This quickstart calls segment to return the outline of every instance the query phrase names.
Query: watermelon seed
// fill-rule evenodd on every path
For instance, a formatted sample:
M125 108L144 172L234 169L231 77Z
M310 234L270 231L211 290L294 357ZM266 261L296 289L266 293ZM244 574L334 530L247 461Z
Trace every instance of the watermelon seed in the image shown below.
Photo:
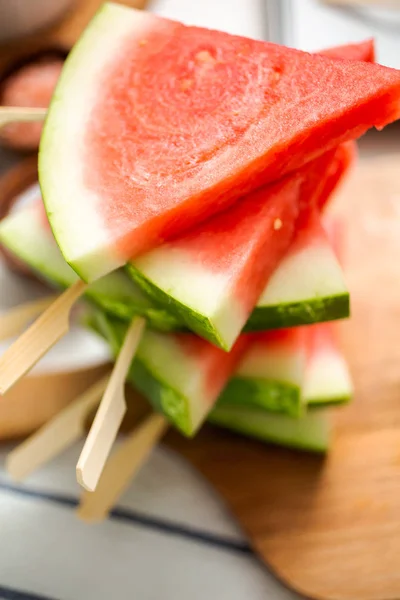
M277 218L274 221L273 228L274 226L274 230L278 230L281 229L282 225L282 223L281 219Z

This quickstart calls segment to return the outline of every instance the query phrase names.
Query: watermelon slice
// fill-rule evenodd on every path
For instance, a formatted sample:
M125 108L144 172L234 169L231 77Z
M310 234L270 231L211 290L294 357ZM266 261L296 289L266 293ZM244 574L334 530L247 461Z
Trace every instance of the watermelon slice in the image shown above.
M299 327L250 335L250 344L235 374L223 391L218 402L219 406L227 404L232 405L253 405L272 412L285 413L298 418L303 411L302 390L308 355L308 339L307 328Z
M303 415L306 407L310 406L347 403L351 398L352 394L351 378L345 359L340 351L331 323L321 324L272 332L266 332L250 338L250 344L234 376L229 382L219 398L218 406L227 405L251 406L274 412L287 414L296 417Z
M55 241L47 221L38 189L38 196L26 207L16 210L8 215L0 224L0 242L15 256L25 263L38 275L44 280L57 287L64 288L71 286L78 278L76 274L65 261ZM93 302L104 310L120 318L131 319L136 315L145 316L152 325L162 330L176 329L179 325L171 314L161 308L155 306L138 287L126 275L123 271L119 270L110 274L88 286L85 295L87 299Z
M333 328L329 322L310 326L308 342L309 346L309 355L303 393L304 399L308 406L345 403L349 401L352 395L352 383L348 367L344 357L339 351Z
M400 117L400 72L373 64L339 60L196 27L190 27L143 12L107 3L97 14L67 59L48 113L41 142L39 162L40 180L45 203L54 234L66 260L83 279L91 281L115 269L134 257L225 209L235 200L299 167L342 142L361 136L371 126L382 127Z
M269 280L246 326L246 331L253 331L296 326L344 318L350 314L349 295L342 270L335 253L332 248L319 216L314 211L310 213L299 228L289 250Z
M279 189L263 188L265 201L275 202L273 214L266 206L263 215L258 203L263 201L262 191L248 195L246 204L238 203L227 213L222 213L202 224L186 235L162 246L138 258L128 266L129 272L139 285L159 303L163 304L171 310L196 333L228 350L248 319L261 293L261 281L268 285L268 280L281 257L293 222L294 210L283 218L282 209L285 205L287 187ZM307 220L310 206L315 203L321 211L355 159L356 153L355 142L348 142L327 153L302 172L305 178L302 184L300 202L303 213L303 220ZM370 60L373 41L362 44L330 50L344 59L348 54L354 55L356 48L361 59ZM340 293L335 302L331 297L329 313L335 318L348 317L348 302ZM263 330L271 327L270 322L263 323L263 310L258 313L261 317L254 328ZM279 232L274 231L271 221L279 224L284 223ZM316 314L325 309L325 303ZM249 322L248 329L253 329L253 325ZM282 196L276 196L277 190Z
M272 277L271 284L275 286L264 305L259 305L253 313L246 327L253 330L296 325L317 320L323 321L349 316L348 294L337 259L319 222L316 226L316 232L310 231L305 243L309 240L309 255L307 259L307 248L299 246L299 254L296 260L296 249L292 252L288 272L287 267L288 262L286 257ZM10 215L0 223L0 242L10 251L46 281L63 288L73 284L77 276L65 262L44 219L39 218L39 210L35 213L27 206ZM87 297L110 314L129 320L137 314L145 316L151 327L164 331L183 328L183 324L177 321L169 311L149 299L133 282L129 281L123 271L118 271L90 285L87 292ZM309 275L302 283L302 288L298 290L298 276L292 278L292 273L304 268L305 264ZM314 252L315 245L314 236L318 237L320 230L319 245L319 253ZM282 303L275 304L277 295ZM283 286L279 293L279 278Z
M146 329L143 335L130 370L128 380L151 402L155 409L161 412L185 435L193 436L201 425L219 396L222 390L236 369L249 343L246 336L241 336L229 353L222 350L192 334L170 334L156 332ZM125 336L127 327L126 323L109 318L106 314L96 310L85 315L85 323L109 340L112 352L117 356Z
M352 392L351 381L347 366L326 324L321 324L318 333L314 326L259 336L245 335L240 337L231 353L226 353L192 334L169 334L146 331L130 371L129 381L148 398L156 410L163 412L178 429L186 435L193 435L211 410L219 394L218 402L212 418L216 423L220 415L229 415L249 411L251 415L266 415L261 419L268 423L280 423L267 417L275 413L285 413L294 421L308 422L308 417L304 420L304 407L343 403L350 399ZM85 323L109 341L113 354L118 355L128 325L97 310L91 310L85 317ZM267 428L263 428L264 438L279 441ZM296 432L298 426L289 423L287 431ZM283 432L282 444L288 443ZM300 423L299 436L304 427ZM279 426L276 435L281 435Z
M140 257L130 265L129 272L136 282L161 305L167 308L198 335L226 350L231 348L248 319L268 279L285 253L293 237L299 205L301 177L295 176L286 179L275 185L261 188L247 197L246 202L238 202L228 211L221 213L177 240L166 244Z
M362 42L338 46L325 49L318 53L336 59L341 58L354 61L371 62L371 63L375 62L375 48L373 39L369 39Z
M238 202L227 211L219 214L183 236L141 256L128 266L129 273L140 286L160 304L166 307L198 335L225 349L229 350L248 320L265 286L289 247L296 226L297 230L308 229L313 208L318 204L320 194L325 192L325 180L331 177L332 164L336 167L338 150L333 150L315 160L300 171L302 178L299 183L298 176L291 176L272 186L266 186L248 195L245 202ZM269 328L261 324L260 329ZM300 207L300 217L296 220Z
M204 371L199 370L200 361L193 356L186 356L184 348L176 342L176 335L151 333L147 329L131 369L128 379L130 383L147 397L156 409L163 413L186 435L193 435L209 410L208 420L212 423L261 440L295 448L320 452L325 452L329 446L331 430L329 415L326 409L313 408L299 418L272 412L246 402L243 397L243 404L220 401L212 408L213 401L207 402L203 393L199 394L204 378ZM97 310L91 310L85 317L85 324L107 339L114 354L118 354L126 329L126 325ZM224 364L229 355L194 336L190 336L193 340L197 339L207 354L211 350L214 357L218 356ZM216 370L222 367L217 359L214 364ZM237 353L243 354L247 352L246 348L240 348ZM234 362L241 359L235 356ZM313 375L319 375L316 369ZM201 408L196 404L201 401Z
M278 445L301 450L322 453L328 452L332 435L332 425L329 410L320 408L310 410L298 420L287 415L268 412L262 409L251 406L223 405L218 404L209 415L208 420L215 425L231 430L240 434Z
M328 450L331 436L331 423L327 409L313 408L299 418L293 418L287 415L271 412L246 402L231 404L219 400L208 416L208 420L214 424L264 441L309 451L324 452ZM130 383L143 392L157 410L162 412L185 433L194 433L188 425L193 415L199 419L199 413L194 404L186 395L181 396L182 389L188 387L189 375L183 368L190 367L190 362L186 357L179 370L177 363L171 362L178 357L170 355L171 348L174 353L178 349L171 340L174 336L155 334L157 342L153 344L155 338L147 338L149 354L146 358L136 358L129 376ZM111 319L99 311L91 310L85 317L87 326L107 339L115 356L119 351L126 327L122 322ZM228 356L219 349L214 349L222 357ZM199 377L194 385L194 389L199 390ZM150 360L153 366L153 372L149 370ZM162 378L166 372L166 382ZM171 373L166 364L172 369Z

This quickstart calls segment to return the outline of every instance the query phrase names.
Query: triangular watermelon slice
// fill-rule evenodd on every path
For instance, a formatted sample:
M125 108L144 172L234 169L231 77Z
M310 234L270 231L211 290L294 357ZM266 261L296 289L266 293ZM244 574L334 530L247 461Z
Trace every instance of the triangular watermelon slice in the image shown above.
M375 62L375 47L373 37L362 42L332 47L318 52L321 54L335 59L340 58L356 61L371 62Z
M182 24L113 4L106 4L98 13L68 57L48 113L41 142L39 166L42 191L53 231L65 258L83 279L91 281L229 206L237 198L296 169L342 142L360 136L371 126L382 127L400 117L400 72L381 66L314 55L276 45Z
M264 330L268 328L292 326L312 322L348 317L348 292L335 254L318 219L306 236L305 245L289 253L291 259L281 261L256 308L246 326L247 330ZM59 250L40 206L27 205L13 212L0 222L0 244L12 255L27 265L41 278L62 288L72 285L77 281L77 275L66 263ZM184 329L184 325L172 315L168 308L155 303L120 269L88 285L85 296L108 313L119 318L131 320L134 315L144 315L150 327L164 331ZM304 273L300 287L296 272ZM33 204L41 202L41 198L32 198Z
M274 185L266 186L248 195L246 202L238 202L227 211L220 213L183 236L144 255L129 265L129 272L138 284L160 305L166 308L195 333L226 350L231 348L247 321L268 279L284 255L294 236L303 181L300 176L291 176Z
M156 411L162 412L184 435L193 436L204 421L227 383L235 371L249 344L249 336L242 335L229 353L190 333L160 333L146 328L142 337L129 372L128 379L151 403ZM110 344L112 352L117 356L125 337L128 325L97 310L93 310L85 316L86 324L106 338Z
M256 334L249 334L250 344L233 377L223 391L218 401L218 405L248 405L258 407L272 412L285 413L297 418L303 413L302 390L309 352L308 327L296 327L274 331L268 331Z
M349 294L343 272L318 214L312 211L297 230L296 235L288 251L270 278L255 307L246 326L246 331L255 331L315 323L322 321L344 318L349 316Z
M310 221L312 212L319 223L319 216L316 212L320 194L325 192L325 180L331 177L332 164L336 166L336 150L332 150L301 169L298 176L289 176L277 184L264 187L248 195L245 202L238 202L228 210L217 215L192 230L187 234L143 255L131 263L127 269L138 284L162 306L168 309L198 335L227 350L232 346L248 320L264 289L291 244L294 234L298 237L304 229L309 234L311 228L317 227ZM295 280L302 278L299 272Z
M331 360L335 363L337 357L333 351L326 362L317 361L305 363L304 337L298 329L288 333L286 340L280 345L276 334L273 348L281 350L274 363L278 370L273 381L272 366L264 361L271 358L263 342L250 353L251 359L248 365L254 374L258 368L259 375L255 386L245 389L240 383L233 402L225 390L214 407L217 396L246 356L252 336L241 336L231 353L226 353L193 335L162 334L146 330L128 376L128 381L148 399L156 410L162 412L184 435L193 436L206 418L212 422L254 437L280 444L320 451L326 450L329 442L329 420L325 410L311 410L299 418L267 410L266 406L273 407L270 403L274 397L274 410L279 411L279 402L284 411L289 408L287 391L292 377L296 377L296 389L305 365L305 378L301 392L318 388L322 392L318 402L332 403L332 390L323 385L322 377ZM126 325L97 311L91 311L86 324L108 340L115 356L119 351L126 331ZM238 380L236 376L228 383L228 390L235 389ZM294 398L292 394L290 414L294 414ZM256 389L263 398L256 398L254 393ZM336 381L329 377L329 383L336 385Z
M297 419L285 414L272 413L253 406L225 405L217 405L211 412L208 419L211 423L242 435L257 439L264 442L299 450L320 453L326 453L329 449L332 439L333 429L330 411L326 408L317 408L307 411L302 417Z

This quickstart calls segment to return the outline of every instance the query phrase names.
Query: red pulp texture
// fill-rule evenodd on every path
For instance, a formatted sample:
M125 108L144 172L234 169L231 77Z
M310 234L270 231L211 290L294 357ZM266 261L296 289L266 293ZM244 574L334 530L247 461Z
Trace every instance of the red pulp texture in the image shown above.
M383 126L400 116L400 73L383 67L307 54L275 45L155 19L155 24L144 40L132 39L121 40L121 56L105 69L98 102L94 107L86 133L85 179L87 187L102 197L101 212L111 232L112 243L124 258L132 257L174 236L230 205L232 201L260 186L281 177L343 141L361 136L370 126Z
M207 270L216 273L229 273L233 292L238 301L250 313L257 301L267 280L285 253L293 237L298 213L299 191L302 180L300 176L291 176L272 186L266 186L248 195L245 202L237 202L228 210L221 213L192 230L187 234L172 242L173 248L190 255L192 261Z
M339 46L334 47L320 51L319 54L338 59L341 58L349 60L375 63L375 54L374 39L368 39L363 42Z
M307 337L307 327L292 327L294 328L280 329L261 332L257 332L246 334L251 344L264 345L267 347L269 346L278 344L287 347L291 349L296 348L301 348L305 345Z
M323 211L326 206L331 199L341 183L355 162L357 157L357 147L355 142L347 142L339 146L336 151L330 166L329 172L325 180L324 185L319 194L317 204L320 211Z

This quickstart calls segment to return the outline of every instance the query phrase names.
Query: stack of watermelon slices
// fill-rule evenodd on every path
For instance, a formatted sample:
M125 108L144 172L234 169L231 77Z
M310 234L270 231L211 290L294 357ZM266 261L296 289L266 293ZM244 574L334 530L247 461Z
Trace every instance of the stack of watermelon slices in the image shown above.
M375 65L372 41L312 55L283 47L177 23L108 3L101 9L68 58L47 116L39 157L40 184L50 229L39 204L9 216L0 228L1 243L48 280L67 287L79 277L89 282L86 296L93 306L88 322L108 339L115 355L119 350L131 316L144 315L149 323L130 371L130 381L186 435L193 436L205 419L267 440L314 450L326 450L330 434L324 405L346 401L352 393L347 367L337 347L331 321L349 316L349 296L339 262L320 215L355 158L354 140L372 126L381 128L400 117L400 72Z

